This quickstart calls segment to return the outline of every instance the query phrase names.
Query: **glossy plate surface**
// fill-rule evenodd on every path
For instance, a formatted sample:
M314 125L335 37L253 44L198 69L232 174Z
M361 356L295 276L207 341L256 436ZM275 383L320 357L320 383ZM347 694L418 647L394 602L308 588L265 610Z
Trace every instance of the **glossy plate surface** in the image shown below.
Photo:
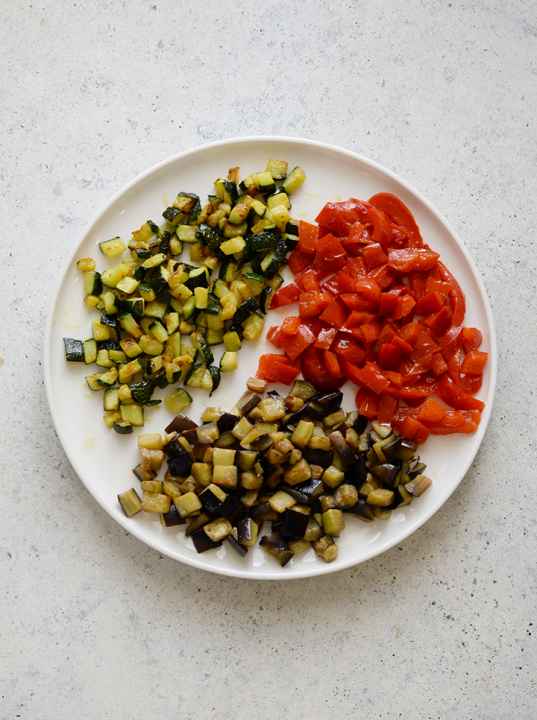
M92 495L117 522L149 546L186 564L221 574L256 579L288 579L328 573L363 562L396 545L426 522L449 498L473 462L484 435L491 412L496 378L496 341L491 311L482 281L464 245L445 219L423 196L390 171L358 155L333 146L298 139L261 137L234 139L202 146L175 156L149 169L114 196L89 224L73 248L60 275L47 318L45 342L45 381L50 408L57 433L73 468ZM158 516L141 513L128 519L117 502L117 494L139 484L131 470L139 461L135 435L119 436L103 423L102 393L91 393L85 382L85 376L96 372L95 367L64 362L63 337L91 338L91 322L99 316L85 307L81 273L75 267L79 257L94 257L99 272L119 262L120 258L109 260L100 253L97 243L120 235L127 243L132 233L150 218L160 224L162 212L179 191L195 192L202 200L214 190L214 179L226 175L230 167L241 166L241 179L252 172L264 170L269 157L287 160L290 169L299 164L308 178L292 197L292 217L312 221L326 202L354 197L364 200L381 191L396 194L413 212L425 241L442 259L458 280L467 298L466 325L480 327L484 339L481 349L490 353L479 398L487 403L478 432L470 436L430 437L420 453L434 484L409 507L393 512L390 519L367 524L346 516L346 529L338 540L339 555L331 565L316 557L313 550L300 554L283 569L258 546L241 559L226 542L220 549L198 555L181 528L162 528ZM197 389L189 414L196 422L207 403L229 410L245 389L245 380L256 371L259 356L274 349L266 340L245 343L239 355L239 370L223 375L221 386L209 401L207 393ZM162 432L173 416L163 404L146 412L147 423L139 432ZM269 312L265 329L280 322L286 311L295 315L296 305ZM354 408L355 388L344 388L346 411ZM154 397L163 397L169 390L157 391ZM215 356L218 360L221 351L216 347ZM283 393L289 389L276 386Z

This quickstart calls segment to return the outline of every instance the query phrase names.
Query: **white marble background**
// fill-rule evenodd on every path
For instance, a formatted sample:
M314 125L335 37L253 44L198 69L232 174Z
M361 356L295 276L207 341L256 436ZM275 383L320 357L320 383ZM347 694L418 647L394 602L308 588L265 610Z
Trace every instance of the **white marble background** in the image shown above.
M6 1L0 4L0 211L4 222L0 386L2 425L0 559L0 719L194 718L203 720L333 718L517 720L537 717L536 687L535 392L535 306L537 5L519 0L448 0L284 2L134 0ZM345 147L389 167L425 194L457 229L476 262L492 304L499 339L499 378L494 411L480 454L456 493L428 524L401 545L359 567L300 582L257 583L215 576L181 565L142 545L105 514L75 476L52 427L43 385L42 358L44 324L51 293L63 261L89 219L109 197L140 172L178 151L221 138L261 134L301 136Z

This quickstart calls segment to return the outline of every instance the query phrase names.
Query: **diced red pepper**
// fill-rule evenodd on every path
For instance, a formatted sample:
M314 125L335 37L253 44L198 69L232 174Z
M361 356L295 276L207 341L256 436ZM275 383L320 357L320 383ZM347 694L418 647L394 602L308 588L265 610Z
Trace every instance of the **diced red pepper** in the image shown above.
M353 223L359 220L363 222L367 222L367 214L370 206L369 203L352 198L348 199L350 200L337 202L333 204L335 209L343 216L347 223Z
M322 391L341 388L347 378L333 378L328 372L325 365L322 351L310 344L303 353L301 366L303 375L305 379L315 385L317 389Z
M413 349L411 344L401 337L396 335L392 340L392 343L401 349L403 355L408 355L412 353Z
M386 289L392 284L394 280L394 276L388 264L386 263L376 268L370 272L368 276L377 283L382 290Z
M316 225L300 220L299 223L299 240L297 248L300 252L311 255L315 254L315 248L319 233L319 229Z
M353 339L345 337L340 334L333 344L332 348L334 352L343 357L348 361L352 363L360 364L364 361L365 355L363 348Z
M290 255L288 262L289 269L296 276L305 271L313 263L313 253L306 254L297 248Z
M393 343L384 343L381 347L378 356L378 363L381 368L385 370L396 370L402 358L402 349Z
M329 350L337 334L338 330L334 328L329 327L320 329L317 334L312 326L312 332L317 335L317 339L315 343L315 347L324 350Z
M461 366L461 371L463 374L476 375L480 375L483 371L488 358L488 353L477 350L471 350L465 357Z
M364 277L356 280L356 286L355 284L356 291L362 299L379 305L382 295L382 290L376 281L369 277Z
M347 257L345 249L334 235L330 234L318 239L315 248L315 260L318 267L323 271L331 273L337 272L347 263Z
M440 422L445 416L447 411L445 407L432 398L428 398L421 407L416 418L421 422L426 424Z
M416 419L409 416L402 422L401 432L403 436L409 440L415 441L419 444L423 444L426 441L430 434L430 430L424 425Z
M392 314L392 317L397 320L407 317L414 308L416 304L416 302L412 296L408 295L404 295L397 298L396 306Z
M367 275L367 268L363 257L356 257L345 265L342 271L353 280L357 280Z
M442 337L450 326L452 319L452 314L449 308L445 304L439 311L425 318L425 322L428 326L438 337Z
M329 231L338 235L348 236L351 223L348 223L344 216L339 209L334 203L327 203L318 215L315 220L319 225L326 227Z
M423 332L423 328L420 324L415 322L410 322L401 327L400 332L400 337L404 340L411 345L413 345L419 336Z
M378 414L380 401L378 396L365 390L362 390L357 393L356 400L356 404L360 414L370 419L374 419Z
M281 327L281 331L286 335L291 335L291 336L296 334L300 325L300 318L293 316L287 316L283 321Z
M294 336L284 336L281 342L282 348L291 360L295 360L308 346L315 342L316 339L310 329L307 325L301 324Z
M268 376L270 369L275 362L283 365L289 365L289 359L285 355L275 354L265 354L260 357L256 377L260 379L269 380Z
M272 326L267 333L267 340L273 344L277 349L282 349L282 341L285 336L282 331L280 326Z
M300 372L298 368L295 368L290 365L284 364L280 362L274 362L270 367L265 376L265 379L269 382L278 382L289 386L296 378Z
M482 342L482 333L476 328L463 327L462 332L462 345L465 353L469 353L472 350L477 350L480 346Z
M462 422L455 424L448 424L446 421L448 417L449 411L443 421L438 424L432 424L428 427L433 435L444 435L457 433L470 434L476 431L479 425L481 418L480 411L474 410L472 411L461 411ZM458 416L456 420L460 420Z
M380 368L373 363L367 362L363 368L361 368L359 372L360 384L371 390L378 395L388 388L390 382Z
M416 313L426 316L438 312L443 307L445 298L437 291L431 291L420 299L416 306Z
M381 393L378 413L378 422L383 425L391 425L392 423L393 417L398 404L398 400L384 393Z
M329 374L333 377L338 379L344 377L340 367L336 354L329 350L325 350L323 354L325 365Z
M348 312L345 306L338 297L323 311L319 318L333 327L340 328L344 326L348 315Z
M311 292L301 293L299 297L299 313L301 317L307 319L315 317L321 314L325 308L331 304L333 300L329 294L312 291Z
M270 307L273 309L289 305L298 302L300 292L294 283L290 283L275 291Z

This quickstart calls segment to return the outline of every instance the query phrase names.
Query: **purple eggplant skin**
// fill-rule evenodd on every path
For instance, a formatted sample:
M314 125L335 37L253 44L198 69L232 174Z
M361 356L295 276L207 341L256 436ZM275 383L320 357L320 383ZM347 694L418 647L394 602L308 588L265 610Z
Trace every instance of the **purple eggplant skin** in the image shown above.
M194 544L195 548L198 553L202 553L207 551L221 546L222 541L215 542L208 537L203 528L202 528L191 534L191 537Z
M216 496L210 488L209 488L200 493L199 498L202 503L204 510L209 514L216 517L219 513L220 506L222 505L222 501Z
M333 446L338 453L344 465L349 466L353 464L356 460L356 456L346 441L343 435L340 431L334 431L328 436L331 441Z
M216 422L219 430L221 434L225 432L233 429L233 428L240 418L230 413L224 412Z
M259 544L280 563L283 568L293 557L293 553L281 535L277 532L273 532L262 537Z
M185 455L172 457L168 459L168 463L170 474L180 477L187 477L191 474L191 470L193 462L187 452Z
M371 522L375 519L375 515L372 506L367 503L365 499L361 498L354 506L345 510L344 512L352 516L357 517L367 522Z
M133 467L133 472L135 475L141 482L154 479L157 475L156 471L150 470L143 470L141 464L140 464L134 468Z
M310 478L310 479L296 485L292 488L294 491L303 495L307 498L306 502L316 495L319 489L323 485L322 481L318 479ZM281 489L282 489L293 497L295 497L290 491L286 485L283 485ZM303 502L300 499L299 502Z
M162 516L163 521L166 527L171 527L186 524L186 519L182 518L173 502L170 504L170 509L167 513L163 513Z
M174 432L181 433L185 430L194 429L198 426L193 420L182 414L178 414L172 421L165 429L165 432L168 433Z
M329 415L340 409L343 397L342 391L336 390L337 391L326 392L321 394L312 400L323 405L325 415Z
M241 556L243 557L248 553L248 549L244 547L235 539L233 535L228 535L226 539L234 550Z
M281 484L276 487L276 491L280 490L285 492L296 500L301 504L308 504L309 496L302 492L295 490L297 489L286 484Z
M221 503L216 512L221 516L226 518L229 520L235 520L237 516L243 509L243 507L240 501L230 495L227 495L226 499Z
M345 471L345 482L355 485L358 489L365 483L368 470L367 470L365 454L359 454L356 462Z
M286 508L283 519L283 524L285 529L285 533L284 537L291 539L299 539L303 537L307 527L309 519L309 515L294 511L290 508Z
M180 442L176 436L171 442L167 443L163 446L163 450L166 455L170 458L177 457L181 457L188 454L188 452L184 446Z
M377 479L390 486L391 487L395 487L395 479L401 466L388 463L379 463L372 466L370 469L371 474Z
M324 468L329 467L332 463L333 459L333 455L332 451L320 450L307 447L303 449L303 456L310 465L318 465Z
M298 410L291 415L286 422L286 426L293 426L297 424L304 416L308 414L308 410L310 403L308 400L303 406L303 407Z
M239 400L236 406L244 415L248 415L261 401L261 398L258 394L248 391L247 390ZM239 418L236 418L235 422L237 422Z
M244 518L238 522L236 526L237 530L238 542L241 543L251 542L253 536L252 529L252 518Z
M362 415L358 415L351 428L356 431L360 436L364 432L366 428L369 421L368 418Z

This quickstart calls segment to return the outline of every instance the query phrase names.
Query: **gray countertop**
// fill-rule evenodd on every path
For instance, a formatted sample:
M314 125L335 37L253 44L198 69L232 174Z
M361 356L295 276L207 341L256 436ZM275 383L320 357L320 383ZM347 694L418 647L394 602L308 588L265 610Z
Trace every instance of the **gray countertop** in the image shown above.
M8 0L1 5L1 186L5 303L1 340L2 498L0 548L0 718L215 718L383 718L501 720L536 717L536 531L533 465L535 451L535 308L537 7L533 2L358 2L351 0L246 3L242 0L188 4L169 0L18 3ZM458 231L476 264L492 304L499 344L498 381L493 414L480 451L458 490L427 524L397 547L357 567L314 579L266 583L219 577L178 563L143 545L114 522L90 496L72 469L54 431L47 404L42 369L45 318L62 263L88 221L113 194L140 172L179 151L225 137L281 134L318 140L355 151L397 172L427 197Z

